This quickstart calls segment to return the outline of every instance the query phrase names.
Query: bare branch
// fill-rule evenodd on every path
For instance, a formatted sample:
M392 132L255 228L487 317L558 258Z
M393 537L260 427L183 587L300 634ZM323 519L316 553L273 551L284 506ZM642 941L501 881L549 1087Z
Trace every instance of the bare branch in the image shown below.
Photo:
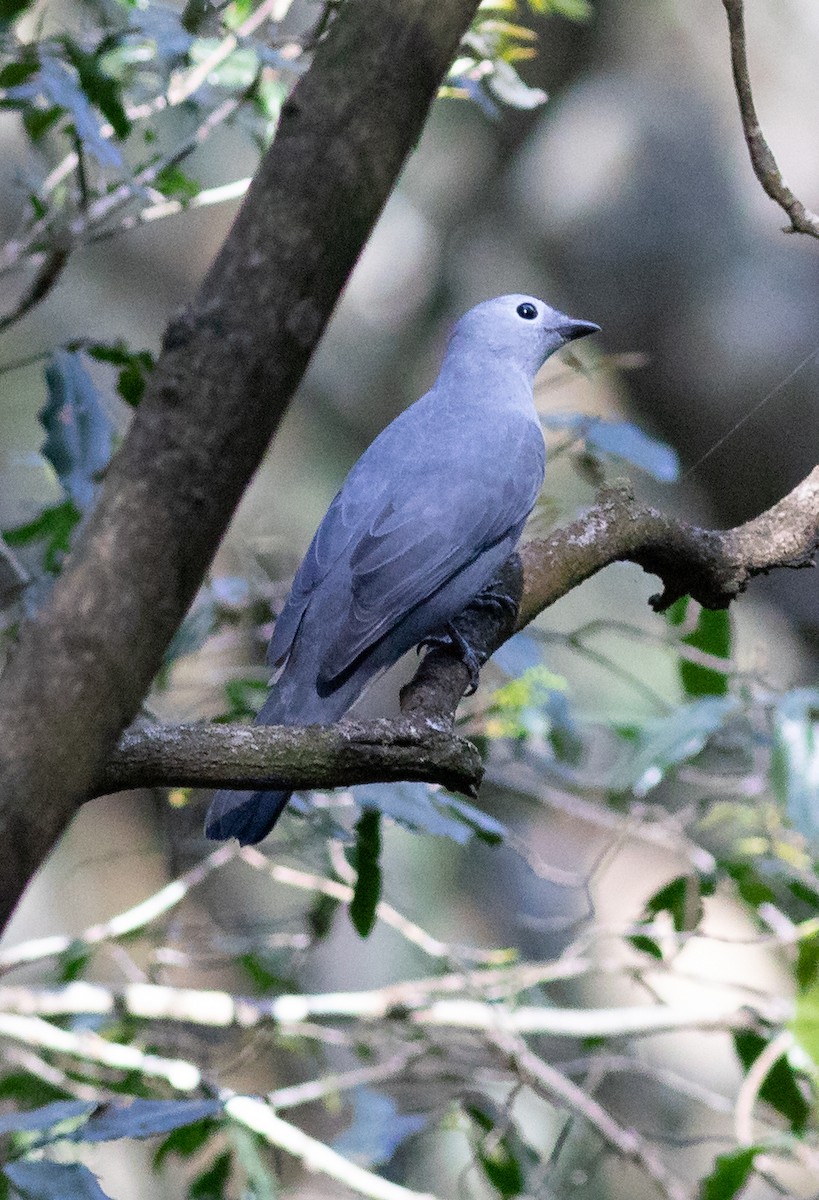
M654 1004L602 1009L582 1009L514 1004L460 996L435 998L437 992L461 988L480 994L485 982L491 995L496 995L496 971L476 971L456 975L401 982L373 990L279 995L269 999L233 995L229 992L134 982L117 987L78 981L52 988L0 986L0 1014L37 1018L77 1015L112 1016L122 1011L139 1020L162 1020L206 1028L250 1029L271 1024L295 1028L309 1021L356 1022L358 1026L395 1021L418 1027L525 1036L536 1035L567 1039L642 1037L683 1030L740 1031L792 1019L793 1003L773 997L743 998L721 995L705 997L695 1004ZM533 986L532 980L546 983L591 971L591 963L573 959L564 973L559 964L526 964L526 970L510 969L510 990L519 992Z
M503 1032L491 1032L486 1039L505 1055L516 1076L551 1101L557 1103L585 1121L602 1137L606 1144L623 1158L633 1161L656 1185L666 1200L692 1200L693 1192L668 1169L647 1141L633 1129L620 1126L601 1104L571 1080L531 1051L522 1040Z
M743 0L723 0L728 20L732 72L741 116L743 130L755 174L767 195L785 211L792 223L784 232L798 232L819 238L819 215L806 208L786 184L773 154L762 132L756 111L750 80L747 58Z
M88 794L96 795L139 786L207 786L324 788L403 779L433 782L474 796L483 772L475 747L451 733L453 714L469 682L466 667L445 647L428 654L400 698L404 719L308 728L191 726L138 728L127 733ZM469 607L457 621L460 630L484 662L511 635L576 586L614 561L632 561L660 577L664 589L650 601L659 612L687 593L711 609L726 607L755 576L780 567L798 568L811 565L819 543L819 466L781 502L748 523L727 531L705 530L636 502L628 485L620 484L603 491L594 507L567 527L525 545L504 567L497 584L519 601L517 624L507 610L482 606Z
M368 722L345 721L332 726L287 727L265 726L214 726L138 727L124 735L90 794L102 795L121 790L151 786L238 787L263 787L297 789L345 787L363 783L409 780L439 783L453 790L475 796L483 773L481 758L473 744L427 722L380 720Z
M650 600L656 611L663 611L685 593L709 608L723 608L744 591L752 578L778 568L801 568L813 565L819 545L819 466L790 493L768 511L741 526L725 531L703 529L636 502L628 485L620 483L604 491L590 510L567 527L522 546L517 568L510 559L499 582L512 596L520 596L517 624L485 607L468 608L457 623L481 659L487 659L503 641L585 580L615 561L630 561L659 576L664 589ZM469 682L466 667L443 647L426 655L413 681L402 692L402 710L407 717L422 713L440 720L450 719Z

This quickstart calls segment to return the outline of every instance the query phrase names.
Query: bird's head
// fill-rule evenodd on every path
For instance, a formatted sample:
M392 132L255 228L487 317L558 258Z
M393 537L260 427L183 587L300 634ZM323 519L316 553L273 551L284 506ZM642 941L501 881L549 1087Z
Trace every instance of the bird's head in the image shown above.
M548 357L570 341L599 331L600 327L592 322L572 318L535 297L522 294L510 294L486 301L469 310L456 325L453 337L466 337L477 346L485 347L498 357L509 359L511 363L527 371L533 377Z

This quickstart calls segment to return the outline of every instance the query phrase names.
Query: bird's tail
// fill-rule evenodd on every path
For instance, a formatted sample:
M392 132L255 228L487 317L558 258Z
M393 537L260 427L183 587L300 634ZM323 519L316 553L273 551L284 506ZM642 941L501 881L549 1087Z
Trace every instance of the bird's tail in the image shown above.
M287 791L238 791L221 788L213 797L206 817L205 834L209 839L218 840L236 837L241 846L258 843L271 831L285 807L292 793ZM299 682L304 673L288 664L256 718L256 724L285 725L328 724L340 719L357 697L360 687L343 688L329 696L320 697L313 686L305 687Z
M214 795L206 817L205 834L210 840L220 840L236 837L242 846L258 843L271 831L289 800L291 793L284 791L237 791L221 789Z

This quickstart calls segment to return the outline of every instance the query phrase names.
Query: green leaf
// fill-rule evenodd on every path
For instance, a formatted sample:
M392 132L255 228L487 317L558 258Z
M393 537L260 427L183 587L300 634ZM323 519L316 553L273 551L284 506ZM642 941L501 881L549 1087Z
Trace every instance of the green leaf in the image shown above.
M25 545L35 541L45 541L43 565L47 572L57 574L61 567L63 559L70 549L71 534L83 515L70 499L63 503L46 509L31 522L3 531L3 537L9 546Z
M245 1177L245 1183L242 1193L242 1200L276 1200L280 1194L275 1178L267 1166L264 1156L266 1144L261 1137L234 1123L230 1128L230 1137L235 1149L235 1157Z
M729 660L731 655L732 643L730 617L727 610L712 610L701 608L695 629L682 639L683 644L696 648L713 656ZM682 686L687 694L694 697L707 695L722 696L728 693L729 682L727 674L681 658L679 662L679 669Z
M531 1147L523 1141L514 1125L504 1120L506 1127L500 1137L497 1132L497 1122L491 1111L489 1101L482 1098L479 1103L469 1103L465 1110L480 1135L473 1139L477 1158L488 1180L504 1200L511 1200L527 1190L527 1171L536 1165L537 1157Z
M816 983L819 976L819 933L815 933L807 937L803 937L798 944L797 959L795 967L795 975L798 986L803 992Z
M762 1151L763 1147L751 1146L732 1151L716 1158L714 1168L710 1175L703 1180L701 1188L701 1200L733 1200L744 1187L752 1173L756 1156Z
M22 114L24 127L31 140L35 142L39 141L44 135L64 113L64 109L57 106L50 106L46 108L37 108L29 107Z
M661 912L668 912L672 920L674 929L679 932L695 929L702 916L702 903L699 882L694 876L682 875L671 881L652 896L646 904L646 910L652 917Z
M295 986L291 979L284 978L278 970L271 969L268 958L263 954L248 952L237 956L235 960L246 972L253 983L257 992L262 993L295 991ZM270 959L274 958L271 953Z
M340 901L325 895L316 895L306 914L306 921L312 937L317 940L323 940L330 932L335 914L339 907Z
M217 1121L210 1119L204 1119L175 1129L163 1140L155 1152L153 1158L154 1168L158 1168L172 1154L185 1158L192 1156L205 1146L208 1141L221 1127Z
M153 186L165 196L169 198L177 199L183 202L189 201L197 196L201 190L201 185L189 177L179 168L175 166L169 166L161 170L156 177Z
M104 362L121 368L118 377L117 390L121 398L132 407L136 407L142 399L148 377L154 368L155 362L154 356L148 351L130 351L122 340L112 343L95 343L85 347L87 353L97 361Z
M79 978L84 973L91 956L91 949L84 943L80 941L71 945L59 957L57 963L58 977L61 983L71 982Z
M751 863L723 860L718 863L719 868L725 871L734 882L741 898L754 909L763 903L775 903L777 898L775 892L761 877Z
M686 595L679 598L665 613L665 617L668 623L673 626L678 626L684 623L687 613L690 600L689 596Z
M9 25L27 10L33 2L33 0L0 0L0 26ZM4 83L3 86L11 86Z
M590 0L528 0L529 7L534 12L544 15L558 15L576 22L584 22L590 20L593 13L593 9Z
M5 65L0 71L0 87L7 88L18 86L23 83L37 71L37 62L29 60L24 62L12 62ZM0 2L0 13L3 6Z
M350 919L360 937L366 938L375 926L377 906L381 896L382 876L380 865L381 840L380 813L372 809L365 809L355 826L356 842L349 854L350 861L357 874L353 897L349 906Z
M797 997L795 1014L790 1026L795 1038L799 1045L819 1068L819 986L815 983L806 989Z
M121 139L126 138L132 127L120 96L120 85L100 68L98 55L86 52L69 37L63 37L63 43L68 58L77 71L82 89L88 99L98 107L113 128L117 137Z
M228 707L214 719L221 723L253 720L264 702L270 686L261 680L247 679L233 679L224 684L224 692Z
M787 1119L793 1132L798 1134L804 1131L811 1113L811 1106L797 1081L798 1077L787 1058L783 1056L773 1066L759 1092L760 1098L769 1104ZM794 1035L801 1044L803 1035L807 1038L806 1051L811 1054L810 1045L819 1053L819 997L816 997L816 1008L811 1007L810 992L797 1001L797 1012L791 1027ZM734 1045L743 1066L747 1071L768 1043L765 1038L753 1032L745 1031L734 1034Z
M198 1176L191 1186L188 1193L191 1200L224 1200L224 1191L230 1177L232 1164L232 1156L230 1152L225 1152L216 1157L210 1168Z
M42 1107L54 1101L71 1098L68 1092L23 1071L11 1072L0 1079L0 1100L12 1100L26 1107Z
M626 939L634 948L641 952L646 953L659 960L663 960L663 953L659 944L653 939L646 935L638 934L630 936Z

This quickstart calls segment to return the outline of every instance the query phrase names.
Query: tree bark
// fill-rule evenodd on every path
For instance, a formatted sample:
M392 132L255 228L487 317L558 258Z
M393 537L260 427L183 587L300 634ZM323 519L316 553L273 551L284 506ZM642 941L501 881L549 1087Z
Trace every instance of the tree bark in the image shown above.
M244 489L268 446L359 253L420 131L437 88L476 9L477 0L345 0L310 68L284 106L279 129L230 233L192 304L168 326L160 360L122 448L110 466L98 505L48 602L26 627L0 684L0 839L5 850L0 877L0 929L6 923L23 889L61 834L146 694L167 646L196 591Z

